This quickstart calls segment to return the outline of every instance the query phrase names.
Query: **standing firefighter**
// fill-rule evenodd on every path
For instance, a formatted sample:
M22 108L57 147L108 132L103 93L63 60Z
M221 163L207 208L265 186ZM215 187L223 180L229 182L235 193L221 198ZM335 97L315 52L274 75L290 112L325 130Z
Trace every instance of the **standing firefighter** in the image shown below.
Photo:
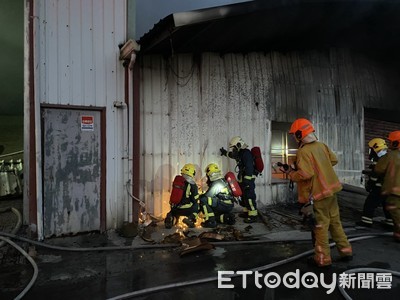
M365 201L363 208L363 214L361 220L355 223L358 225L367 227L371 227L373 223L373 218L375 209L382 204L385 219L382 223L387 226L393 226L393 222L391 218L390 213L386 210L385 203L386 196L381 195L382 188L383 176L376 174L375 170L375 166L379 159L383 158L387 153L388 148L384 139L379 138L375 138L370 140L368 144L369 148L369 158L372 162L370 165L368 170L364 170L361 172L369 177L366 184L366 189L369 193Z
M296 160L297 170L290 169L281 171L286 172L291 180L297 183L298 189L298 201L303 205L301 212L307 217L311 219L315 218L316 223L313 227L313 236L315 240L314 247L314 256L309 258L308 262L321 267L326 267L332 265L329 243L329 231L335 242L342 260L348 260L352 259L352 248L345 234L341 223L336 193L340 191L342 187L333 168L337 163L336 155L324 144L318 141L312 123L306 119L298 119L293 122L289 133L293 135L299 144Z
M375 167L375 172L384 176L382 188L382 193L387 196L386 202L387 208L391 215L394 223L394 236L395 240L400 242L400 131L394 131L389 134L388 139L391 143L391 151L386 155L380 159Z
M200 224L204 227L213 228L217 226L217 222L233 225L235 222L234 216L231 212L234 206L234 197L231 192L228 183L224 178L221 171L216 163L211 163L206 167L205 171L207 178L208 189L204 194L200 196L200 205L205 217L205 221Z
M198 200L199 198L198 188L194 179L195 175L195 165L188 163L190 164L185 164L181 170L181 175L177 175L174 180L171 194L170 199L171 211L166 215L165 222L165 228L171 228L176 220L181 216L187 216L181 221L191 228L195 227L195 224L198 216L199 208Z
M245 223L252 223L257 221L258 217L255 188L255 179L258 173L254 165L253 155L249 149L247 144L243 141L241 137L236 136L231 139L229 146L230 150L229 153L226 149L222 148L220 150L222 156L228 156L236 161L238 169L238 181L241 189L243 193L240 203L240 205L244 207L244 215L243 213Z

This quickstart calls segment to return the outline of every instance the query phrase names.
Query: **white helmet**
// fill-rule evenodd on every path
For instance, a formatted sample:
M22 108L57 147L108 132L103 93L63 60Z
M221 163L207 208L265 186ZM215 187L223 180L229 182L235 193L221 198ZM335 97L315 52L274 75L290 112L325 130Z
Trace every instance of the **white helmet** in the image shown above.
M236 136L232 138L229 144L229 148L237 147L239 149L244 149L248 147L248 146L243 140L240 136Z

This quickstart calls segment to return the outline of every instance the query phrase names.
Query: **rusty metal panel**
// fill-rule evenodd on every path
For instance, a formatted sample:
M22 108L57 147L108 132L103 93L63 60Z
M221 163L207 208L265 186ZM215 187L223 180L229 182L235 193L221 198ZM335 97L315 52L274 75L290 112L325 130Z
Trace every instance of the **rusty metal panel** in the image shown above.
M43 151L44 155L43 166L43 210L44 236L49 236L100 230L100 214L101 194L100 181L101 171L100 156L101 152L100 135L100 111L84 111L65 109L45 108L42 113L43 123Z
M271 186L270 157L271 121L290 122L299 117L309 118L314 124L319 139L329 145L338 156L339 162L336 170L342 182L359 185L360 173L364 166L363 158L364 148L363 107L370 107L396 109L400 91L393 83L400 78L388 67L359 54L355 55L348 49L324 50L237 54L203 53L199 59L189 54L166 58L159 56L145 56L143 60L141 86L142 150L143 158L139 177L146 183L140 192L150 211L158 215L166 214L171 182L184 163L191 162L198 166L196 178L201 187L205 166L211 162L218 162L224 171L234 170L234 161L219 157L219 148L227 145L230 138L235 135L241 135L250 146L257 145L261 147L266 167L264 174L256 180L256 192L260 207L278 202L286 188Z

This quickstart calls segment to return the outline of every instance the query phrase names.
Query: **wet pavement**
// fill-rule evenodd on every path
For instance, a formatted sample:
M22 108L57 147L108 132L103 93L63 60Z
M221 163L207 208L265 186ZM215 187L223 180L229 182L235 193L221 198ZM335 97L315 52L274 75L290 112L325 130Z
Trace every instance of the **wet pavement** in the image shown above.
M307 254L291 261L286 261L311 249L310 233L301 225L295 206L271 206L258 223L246 224L238 217L235 227L220 227L216 234L227 236L224 240L207 240L214 248L181 255L184 248L180 243L180 239L189 238L194 239L204 232L214 231L200 228L191 229L175 227L171 229L165 229L162 222L155 222L147 227L145 231L134 237L127 238L114 231L103 234L92 233L46 240L44 243L73 250L85 248L112 246L116 249L97 251L78 251L58 250L31 244L24 241L13 240L32 255L39 268L38 278L23 299L200 299L345 299L335 284L332 293L327 294L328 288L322 285L320 275L324 274L324 283L334 283L334 278L346 270L358 268L369 268L400 271L400 243L395 243L391 236L380 236L352 242L355 258L349 262L335 261L332 268L324 270L308 265L306 261ZM0 299L14 299L25 287L32 278L33 270L29 263L16 250L8 245L0 249L2 259L0 269ZM346 192L342 192L339 197L343 224L349 237L373 233L381 234L387 231L378 223L372 228L354 227L354 222L360 218L364 196ZM387 300L400 298L400 277L392 276L390 289L376 288L367 288L374 280L363 280L364 287L345 289L353 299L375 299L382 296ZM246 289L243 284L243 275L232 278L222 276L225 281L219 282L226 288L218 287L218 271L253 271L246 278ZM370 271L362 271L354 280L362 281L361 276L377 276ZM286 283L299 283L291 288L285 286L283 278L290 271L293 281L288 281L291 277L286 277ZM281 283L273 288L274 280L280 277ZM332 255L334 260L338 258L337 252L333 248ZM311 288L314 282L308 283L307 279L314 280L318 287ZM382 214L378 209L378 221ZM18 236L24 236L22 228ZM256 279L254 271L259 271ZM170 239L179 235L179 239ZM228 289L226 285L234 285Z

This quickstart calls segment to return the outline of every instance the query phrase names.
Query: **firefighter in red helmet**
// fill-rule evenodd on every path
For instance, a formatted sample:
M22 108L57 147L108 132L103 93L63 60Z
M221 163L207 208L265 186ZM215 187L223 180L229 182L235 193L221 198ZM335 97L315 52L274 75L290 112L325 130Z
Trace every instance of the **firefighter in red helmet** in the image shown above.
M386 207L392 217L394 225L394 231L393 235L395 240L400 242L400 131L394 131L389 134L388 139L390 141L390 145L391 151L386 155L380 159L375 167L375 172L384 176L382 188L382 194L387 196L386 201Z
M296 169L280 170L286 173L291 180L297 183L298 191L298 201L303 205L301 211L303 215L316 221L315 222L312 230L314 241L314 255L307 261L320 267L326 267L332 265L329 243L329 231L335 242L342 260L348 260L352 259L352 248L343 229L340 218L336 193L343 189L333 168L338 162L336 156L327 145L318 141L312 123L306 119L301 118L294 121L290 128L290 132L299 144L296 160Z
M235 221L235 217L231 212L234 206L234 197L231 192L229 185L224 178L219 167L216 163L211 163L206 167L205 171L207 178L208 189L204 194L200 196L200 206L206 220L200 225L207 228L213 228L217 226L217 222L230 225L234 225Z
M231 139L229 144L230 152L223 148L219 149L222 156L227 156L231 158L236 160L238 170L238 181L243 194L241 200L239 203L244 209L244 213L239 216L244 216L244 223L250 223L257 222L258 218L258 213L257 208L255 188L255 179L258 173L257 172L254 165L253 156L247 145L240 136L236 136Z

